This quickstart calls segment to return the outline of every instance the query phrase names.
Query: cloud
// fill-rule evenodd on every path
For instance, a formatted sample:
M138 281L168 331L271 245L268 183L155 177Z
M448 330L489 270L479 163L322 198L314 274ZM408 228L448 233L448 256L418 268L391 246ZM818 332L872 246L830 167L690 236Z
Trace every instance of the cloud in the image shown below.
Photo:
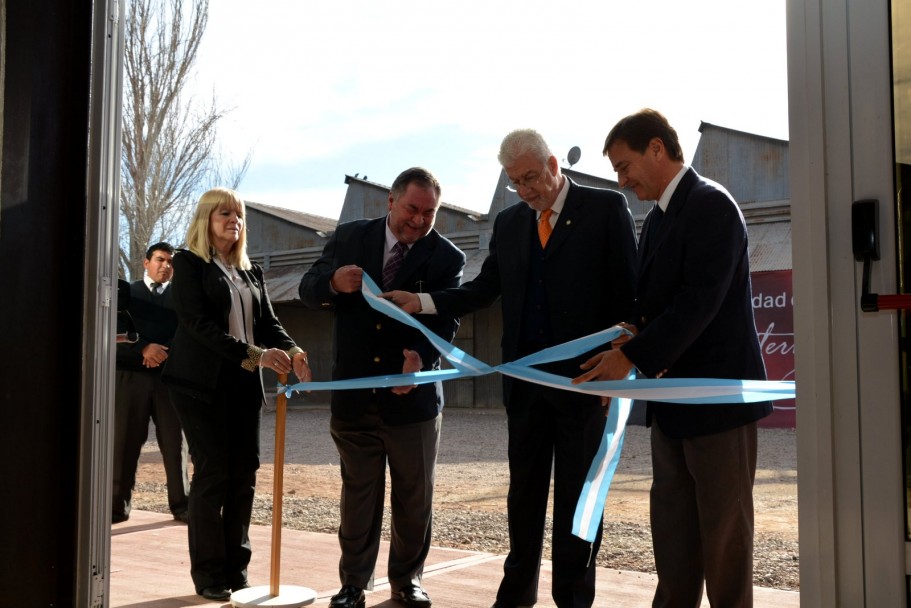
M415 1L322 3L287 0L260 4L221 0L210 4L210 21L199 59L199 90L215 90L222 105L235 108L220 126L221 137L239 157L254 148L250 183L258 188L257 168L262 175L286 168L266 192L285 201L308 185L318 189L355 171L386 179L421 154L444 181L444 189L464 199L450 202L474 208L464 201L489 201L498 171L496 149L502 136L513 128L530 126L542 132L561 161L571 145L583 148L578 170L613 178L608 162L600 156L604 137L617 119L646 105L663 111L679 131L688 158L695 149L700 121L781 138L787 138L787 81L785 51L785 0L698 0L688 3L654 0L623 4L568 1L559 6L538 0L515 3L468 0L458 3L431 3ZM326 173L321 185L314 173Z

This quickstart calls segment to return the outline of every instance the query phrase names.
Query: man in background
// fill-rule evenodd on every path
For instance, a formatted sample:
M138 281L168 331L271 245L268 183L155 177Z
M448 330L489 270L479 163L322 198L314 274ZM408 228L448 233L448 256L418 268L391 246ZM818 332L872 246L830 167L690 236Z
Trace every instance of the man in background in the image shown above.
M169 345L177 328L177 319L172 302L170 282L173 273L171 262L174 250L170 243L160 242L149 247L144 261L144 279L130 283L130 294L126 312L138 337L136 343L118 343L116 357L112 524L129 520L131 501L141 449L148 437L149 421L153 421L166 475L169 507L174 519L186 523L189 491L188 462L188 447L167 389L161 381L161 366L167 358Z

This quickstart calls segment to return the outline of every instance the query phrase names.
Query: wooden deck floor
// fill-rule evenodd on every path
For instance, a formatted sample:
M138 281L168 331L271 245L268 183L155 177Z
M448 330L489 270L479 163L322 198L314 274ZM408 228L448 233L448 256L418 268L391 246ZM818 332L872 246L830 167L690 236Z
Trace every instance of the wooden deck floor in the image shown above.
M189 561L185 526L162 514L134 511L129 521L112 527L110 608L169 608L230 606L230 602L210 602L196 595L189 574ZM493 603L501 575L504 556L485 553L434 547L431 551L425 566L424 585L436 608L488 608ZM282 585L300 586L312 589L318 594L313 606L328 606L329 599L339 588L337 569L339 550L336 535L282 530L281 539L280 581ZM600 569L597 575L597 592L596 607L629 608L650 607L655 581L654 576L640 573ZM251 585L270 585L271 527L255 526L250 530L254 552L249 574ZM799 608L799 593L756 587L755 592L755 608ZM385 578L378 578L374 590L367 593L367 608L401 608L401 604L390 599L389 588ZM550 562L542 564L538 608L555 608L550 595ZM389 549L384 542L377 567L378 576L386 571L385 557Z

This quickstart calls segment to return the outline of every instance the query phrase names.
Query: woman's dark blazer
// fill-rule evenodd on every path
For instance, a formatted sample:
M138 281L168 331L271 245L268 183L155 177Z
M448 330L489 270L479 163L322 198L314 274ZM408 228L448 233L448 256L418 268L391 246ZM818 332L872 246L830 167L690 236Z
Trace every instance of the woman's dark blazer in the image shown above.
M235 338L228 333L231 298L229 279L215 262L207 262L189 250L179 250L173 257L174 274L171 289L178 318L178 325L163 372L162 380L173 389L188 393L205 401L213 401L221 374L255 374L256 382L242 382L245 386L256 387L261 400L263 395L261 376L258 363L261 348L279 348L287 351L296 345L282 327L272 308L268 297L261 267L255 264L251 270L237 270L252 293L254 344L248 344Z

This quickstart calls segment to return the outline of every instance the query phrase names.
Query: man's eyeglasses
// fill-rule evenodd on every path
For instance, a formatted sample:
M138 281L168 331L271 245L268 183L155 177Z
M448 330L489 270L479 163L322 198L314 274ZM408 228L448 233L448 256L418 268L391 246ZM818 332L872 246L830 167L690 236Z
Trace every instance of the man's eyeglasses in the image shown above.
M529 189L538 185L547 171L547 168L545 164L540 171L530 171L520 178L515 179L511 179L509 184L507 184L506 189L513 192L517 192L519 188L524 188Z

